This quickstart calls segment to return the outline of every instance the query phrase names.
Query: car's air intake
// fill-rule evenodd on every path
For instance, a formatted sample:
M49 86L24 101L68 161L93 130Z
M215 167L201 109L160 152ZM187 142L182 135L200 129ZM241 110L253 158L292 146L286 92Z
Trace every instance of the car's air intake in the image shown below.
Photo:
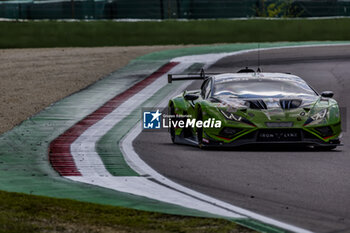
M303 100L297 99L282 99L281 98L280 103L281 108L286 110L298 108L301 105L302 101Z
M252 109L267 109L267 107L264 101L262 100L248 100L247 102L249 103L249 107Z

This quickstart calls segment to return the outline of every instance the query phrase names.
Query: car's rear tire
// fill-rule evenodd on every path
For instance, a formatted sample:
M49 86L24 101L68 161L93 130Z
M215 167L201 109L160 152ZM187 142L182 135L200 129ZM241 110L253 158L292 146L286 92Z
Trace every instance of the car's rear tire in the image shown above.
M171 124L169 132L171 137L172 142L175 143L175 129L173 125L174 124ZM168 115L174 115L175 117L175 111L174 106L172 103L169 108L169 112L170 114ZM173 117L171 118L171 122L177 118Z

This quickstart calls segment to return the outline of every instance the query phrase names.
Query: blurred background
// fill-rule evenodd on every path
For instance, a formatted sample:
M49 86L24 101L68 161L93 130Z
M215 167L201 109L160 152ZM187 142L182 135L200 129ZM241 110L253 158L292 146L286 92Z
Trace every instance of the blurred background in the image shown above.
M161 19L201 19L224 18L276 17L321 17L350 16L350 0L245 0L244 1L238 0L12 0L6 1L0 0L0 18L17 19Z

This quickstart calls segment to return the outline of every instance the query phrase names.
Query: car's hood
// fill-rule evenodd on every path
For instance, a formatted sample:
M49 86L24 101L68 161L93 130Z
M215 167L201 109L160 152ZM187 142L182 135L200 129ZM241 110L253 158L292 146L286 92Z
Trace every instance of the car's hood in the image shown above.
M313 110L314 106L321 100L321 96L304 96L276 98L253 98L246 99L234 98L227 96L221 96L216 98L217 101L216 106L219 109L223 109L229 112L241 112L243 116L249 119L262 120L269 121L280 120L299 119L299 121L305 121Z
M217 107L226 107L228 111L231 110L236 111L240 109L248 109L246 108L255 109L265 110L274 109L282 109L286 110L296 108L303 108L305 107L312 108L313 105L320 100L320 96L310 96L312 95L305 96L301 96L277 98L249 98L245 99L241 98L231 98L233 97L222 95L224 96L216 96L215 98L217 101Z

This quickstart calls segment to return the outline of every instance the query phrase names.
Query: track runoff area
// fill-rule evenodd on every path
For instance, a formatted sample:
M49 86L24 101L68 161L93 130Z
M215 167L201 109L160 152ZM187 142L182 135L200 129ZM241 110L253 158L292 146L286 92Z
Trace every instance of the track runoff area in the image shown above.
M114 83L96 83L94 87L87 89L90 104L86 102L86 97L80 98L79 94L86 95L83 91L75 96L66 98L63 102L71 101L84 102L88 109L81 115L81 119L69 127L61 127L56 138L47 142L49 149L49 160L52 167L57 173L49 172L58 181L57 172L62 178L62 182L73 181L68 185L79 186L82 190L101 189L115 190L117 194L124 193L130 195L130 203L121 205L144 209L168 212L167 208L171 207L172 213L202 216L211 216L227 218L238 223L263 232L310 232L318 229L299 221L294 221L295 217L279 216L279 212L263 214L267 211L259 211L259 203L255 207L242 208L242 203L237 204L212 192L207 192L183 182L174 182L178 177L170 180L166 172L162 172L157 163L153 169L152 161L146 161L145 154L138 151L145 145L138 146L134 141L142 133L142 110L147 107L158 108L160 109L166 107L169 99L183 90L190 85L196 85L188 81L178 83L171 86L167 83L167 74L187 72L202 67L206 69L217 66L218 62L228 57L232 58L257 51L254 49L240 50L236 48L231 48L231 52L225 52L229 47L224 47L213 49L204 49L197 51L197 55L187 55L186 52L173 54L188 56L174 57L147 77L130 85L124 85L125 89L113 96L113 86L128 79L119 79ZM338 44L326 45L283 44L291 49L298 48L321 48L325 47L336 48L343 45ZM152 143L147 147L153 150L152 155L161 157L162 150L158 151ZM162 207L155 208L142 202L149 202L153 200L162 203ZM262 44L260 52L277 51L283 48L264 48ZM102 103L93 99L103 96L110 99ZM191 157L188 153L188 149L180 147L183 156ZM166 168L168 158L163 158L163 168ZM268 44L267 47L278 47L282 44ZM13 190L9 184L4 190ZM130 77L134 77L138 75L131 72ZM135 197L142 197L136 203ZM60 117L64 120L64 114L60 113ZM149 139L155 143L156 138ZM66 198L71 194L65 193ZM38 191L39 195L45 191ZM110 200L110 204L117 204ZM126 197L123 202L128 202ZM5 136L11 136L11 132ZM204 153L198 149L198 153ZM56 196L51 193L49 196ZM113 192L108 194L113 196Z

